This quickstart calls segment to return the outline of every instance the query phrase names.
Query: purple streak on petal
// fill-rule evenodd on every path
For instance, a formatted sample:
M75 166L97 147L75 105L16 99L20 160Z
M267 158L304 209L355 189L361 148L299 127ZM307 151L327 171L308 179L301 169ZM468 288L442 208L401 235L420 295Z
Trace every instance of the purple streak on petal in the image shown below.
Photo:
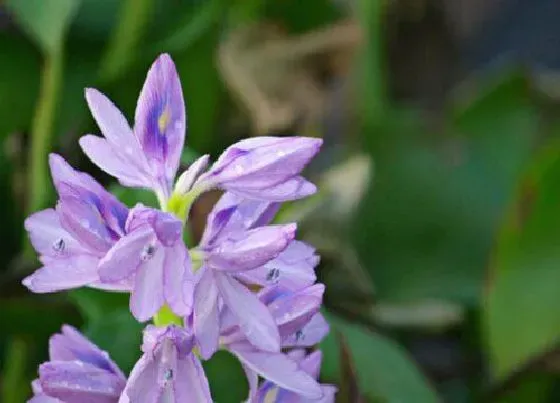
M136 187L142 187L149 188L153 186L152 181L148 179L144 173L134 164L129 161L130 160L117 152L114 147L106 140L97 136L91 135L86 135L80 138L79 143L83 151L94 164L104 171L116 178L123 186Z
M58 202L56 209L63 227L66 230L78 241L84 246L101 256L111 248L113 239L101 215L94 205L75 197L65 197Z
M42 389L47 395L58 398L66 402L76 402L110 403L116 401L124 387L125 381L111 373L89 364L76 361L55 361L42 364L39 368L39 374Z
M25 228L29 234L31 242L36 251L42 255L54 258L59 258L86 252L85 250L67 231L62 228L58 215L54 209L47 209L30 215L25 221Z
M319 262L319 257L315 253L315 249L303 242L294 240L274 259L259 268L239 273L235 275L244 282L250 284L254 284L264 286L276 285L283 289L290 290L298 290L311 285L315 282L316 278L314 269Z
M323 293L325 288L323 284L317 284L293 293L290 293L275 300L267 305L278 326L281 338L285 338L295 333L304 327L318 311L321 305Z
M237 318L241 330L247 338L254 346L266 351L270 351L274 352L279 351L280 345L280 339L277 327L271 315L266 306L259 301L258 298L240 283L227 274L216 272L214 275L215 280L225 304Z
M161 391L156 381L158 373L158 364L153 358L151 354L144 354L136 363L129 376L126 387L118 403L122 403L130 401L131 403L135 402L158 403L161 395Z
M256 349L247 343L237 343L228 346L228 349L239 358L242 363L263 377L284 389L292 391L310 399L317 399L322 397L322 392L318 383L310 376L299 368L298 364L288 358L285 354L264 352Z
M123 381L126 379L121 371L118 367L110 358L107 352L104 351L91 342L73 327L68 325L63 325L61 333L54 334L49 341L49 356L52 361L80 361L110 372L120 377Z
M183 242L179 242L174 246L166 249L163 275L164 289L164 296L167 303L173 312L180 316L188 316L192 312L194 287L194 277L191 267L191 261L186 248Z
M98 258L88 255L78 255L65 259L52 261L47 265L37 270L31 275L25 278L22 282L27 288L36 293L47 293L76 288L84 286L96 281L99 279L97 269Z
M310 347L320 343L329 332L329 325L321 314L317 312L304 327L297 332L287 337L282 340L282 347Z
M208 216L207 221L200 243L201 246L205 248L212 246L217 240L223 232L228 232L223 229L227 228L229 222L237 207L234 205L220 205L221 198L220 200L214 207Z
M130 308L133 315L136 319L142 322L146 321L152 317L164 304L163 284L163 268L165 253L164 248L156 248L152 256L147 260L141 264L136 274L134 287L130 301Z
M214 280L212 270L204 266L200 271L204 271L195 289L194 300L194 331L202 358L209 359L217 349L220 329L219 322L219 308L218 291L217 286Z
M107 253L99 262L99 276L102 281L110 283L120 281L132 275L142 262L144 250L154 243L155 237L153 229L147 226L143 226L138 228L119 239Z
M179 166L181 153L184 146L186 125L185 108L180 81L174 65L169 55L163 53L151 66L138 100L135 116L135 133L142 146L144 152L155 171L170 184L174 177Z
M288 246L295 236L296 224L286 224L261 227L252 230L246 231L241 239L223 241L209 252L208 260L208 264L217 269L231 271L236 271L249 270L261 266L274 258Z
M176 380L174 383L174 392L175 402L198 402L202 403L206 402L211 403L213 402L210 392L209 384L201 364L199 360L192 354L189 355L183 359L178 361L177 366L177 371Z
M209 155L207 154L200 157L191 164L187 170L182 173L178 179L175 187L177 191L184 194L191 190L192 187L199 175L205 170L208 165L209 161Z
M263 189L253 190L239 186L223 186L228 190L237 194L242 197L250 199L274 202L280 202L301 199L312 195L316 193L317 189L315 185L300 176L296 176L280 184L269 187Z

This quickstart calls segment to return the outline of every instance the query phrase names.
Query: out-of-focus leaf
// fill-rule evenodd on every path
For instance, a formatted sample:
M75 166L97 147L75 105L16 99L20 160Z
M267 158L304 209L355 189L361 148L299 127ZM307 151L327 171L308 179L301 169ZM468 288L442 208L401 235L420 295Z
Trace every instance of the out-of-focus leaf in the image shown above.
M360 393L359 382L357 377L356 370L349 347L344 337L339 335L340 358L341 368L340 367L341 377L337 397L338 401L358 403L364 402Z
M84 328L84 333L101 348L107 351L111 357L126 374L131 370L134 364L141 355L140 348L142 337L142 330L144 325L136 321L129 311L129 295L125 293L114 293L85 288L71 291L71 297L79 308L86 319L86 324Z
M47 1L39 0L7 0L6 4L18 21L27 32L37 43L42 50L47 53L57 52L62 42L66 30L72 18L80 3L80 0L51 0Z
M504 391L503 396L499 399L493 400L499 403L523 403L532 402L530 403L550 402L550 396L551 388L555 380L553 376L534 373L536 374L528 374L528 376L520 382Z
M292 32L302 32L326 25L335 21L339 18L341 14L339 9L337 9L335 2L328 0L310 0L303 2L296 0L285 0L280 2L269 2L266 7L264 13L267 18L278 21L282 21L287 28Z
M219 351L208 361L203 362L204 369L210 385L212 396L215 402L226 403L236 403L244 401L248 395L248 387L245 375L239 362L234 356L227 352L223 351Z
M0 139L4 139L8 135L15 131L22 131L30 127L35 101L39 90L40 56L30 43L26 41L20 36L11 35L5 32L0 32L0 53L4 62L0 63L0 116Z
M492 369L497 378L502 378L518 368L528 360L547 351L560 341L560 310L555 308L560 307L560 294L557 289L560 282L560 217L558 213L560 202L560 144L554 143L539 155L521 182L513 204L509 210L503 226L500 232L487 287L484 319Z
M0 397L2 397L2 402L7 403L18 403L25 400L25 396L24 392L27 388L27 381L25 378L25 364L27 357L27 343L22 339L14 337L8 345L8 350L6 353L6 363L10 363L4 366L4 369L1 375L2 380Z
M474 99L454 111L444 139L429 139L414 132L387 140L388 145L374 156L376 162L375 183L366 196L356 216L356 227L352 234L365 266L370 268L380 298L402 299L437 298L461 301L473 305L478 302L485 267L490 253L494 232L517 177L530 157L538 123L538 116L532 103L528 81L521 75L510 75L481 93Z
M371 332L359 326L350 324L330 314L328 318L331 328L331 332L321 344L323 354L322 377L327 381L340 379L339 371L341 364L338 344L336 340L336 332L340 333L344 338L349 348L359 382L360 392L370 399L376 399L389 403L405 402L426 403L439 402L438 396L401 347L383 336Z

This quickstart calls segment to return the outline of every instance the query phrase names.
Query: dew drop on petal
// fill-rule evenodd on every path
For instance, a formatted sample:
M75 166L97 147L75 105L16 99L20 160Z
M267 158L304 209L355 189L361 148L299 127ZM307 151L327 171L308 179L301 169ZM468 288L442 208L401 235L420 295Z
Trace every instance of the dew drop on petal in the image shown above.
M143 249L141 253L141 260L144 261L150 260L152 258L156 251L156 249L155 245L151 244L147 244Z
M266 279L269 282L274 283L278 281L280 274L280 270L277 268L271 268L267 274Z
M298 341L303 340L305 336L304 335L303 331L302 330L298 330L295 334L295 338L297 342Z
M55 241L54 241L52 245L52 249L57 253L61 253L64 252L65 248L65 242L63 238L60 238Z

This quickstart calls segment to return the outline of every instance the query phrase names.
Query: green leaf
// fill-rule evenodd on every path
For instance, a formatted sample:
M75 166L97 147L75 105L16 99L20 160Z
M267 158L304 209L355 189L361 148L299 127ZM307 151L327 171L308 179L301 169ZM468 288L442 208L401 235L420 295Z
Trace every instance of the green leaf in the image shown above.
M53 53L59 50L63 40L65 32L72 19L80 3L80 0L7 0L6 4L21 25L45 53Z
M129 293L115 293L85 288L72 291L70 294L85 318L86 322L84 333L97 345L108 352L111 357L125 373L129 372L141 354L140 347L142 339L142 331L144 325L136 321L129 311Z
M352 235L365 266L369 267L380 298L406 300L421 298L436 298L452 300L471 305L478 304L486 266L491 250L495 231L518 176L531 156L538 128L539 117L533 104L529 84L524 76L515 73L487 86L465 105L455 108L444 133L429 137L421 128L396 133L386 132L386 144L382 150L374 155L375 169L374 185L366 195L355 218L355 229Z
M534 357L545 352L560 341L560 310L554 308L560 306L560 294L557 289L560 282L560 216L559 212L560 200L560 144L555 143L538 156L520 184L513 204L508 213L499 235L486 296L484 323L487 335L491 366L495 376L501 379Z
M210 385L212 395L214 402L227 403L236 403L244 401L248 395L248 387L245 375L238 360L231 354L225 351L219 351L208 361L204 361L203 366Z
M371 399L377 399L389 403L405 402L426 403L439 402L438 396L402 348L392 341L378 334L370 332L362 327L348 323L330 314L328 318L331 328L331 332L320 346L323 353L322 376L328 381L339 380L341 366L339 348L337 341L337 334L343 337L349 349L359 383L360 393Z

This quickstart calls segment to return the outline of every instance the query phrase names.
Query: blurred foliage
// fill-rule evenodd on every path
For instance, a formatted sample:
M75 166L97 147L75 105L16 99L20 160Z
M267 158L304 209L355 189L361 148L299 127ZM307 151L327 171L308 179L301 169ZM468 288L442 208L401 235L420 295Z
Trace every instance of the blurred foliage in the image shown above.
M136 100L149 65L159 53L170 52L178 67L188 108L188 145L182 159L183 169L204 152L216 157L223 148L240 138L254 135L260 105L272 105L274 113L289 112L275 123L272 135L299 134L325 137L325 147L307 173L321 190L314 198L284 206L277 220L299 220L300 237L317 246L322 259L317 276L327 284L326 309L333 331L319 347L323 349L322 379L339 385L339 402L560 402L558 382L560 327L560 129L558 98L536 85L539 76L514 64L500 69L463 72L465 79L453 81L442 98L423 102L434 95L430 89L405 99L396 97L397 83L430 77L433 83L443 82L438 71L456 71L451 62L438 67L426 39L453 35L437 31L428 11L447 2L308 0L121 0L8 0L0 4L0 189L1 193L0 304L0 387L2 403L17 403L29 395L38 364L46 360L48 339L64 322L78 326L113 357L124 371L129 371L140 354L141 329L128 312L128 296L85 289L55 295L31 295L20 285L21 279L38 265L23 237L22 223L26 213L55 203L46 163L49 152L59 152L78 168L91 172L126 204L157 205L154 196L147 191L125 188L101 173L79 151L77 140L82 134L98 132L83 98L84 87L96 87L107 93L132 121ZM224 351L204 364L216 402L240 402L247 394L247 384L238 361ZM258 34L234 54L243 70L235 77L224 73L222 46L249 26ZM421 49L423 58L397 70L389 56L391 43L405 56ZM196 203L193 223L201 223L215 198L207 197ZM239 86L239 78L249 78L249 85ZM453 55L459 47L441 51ZM193 228L191 242L201 232Z

